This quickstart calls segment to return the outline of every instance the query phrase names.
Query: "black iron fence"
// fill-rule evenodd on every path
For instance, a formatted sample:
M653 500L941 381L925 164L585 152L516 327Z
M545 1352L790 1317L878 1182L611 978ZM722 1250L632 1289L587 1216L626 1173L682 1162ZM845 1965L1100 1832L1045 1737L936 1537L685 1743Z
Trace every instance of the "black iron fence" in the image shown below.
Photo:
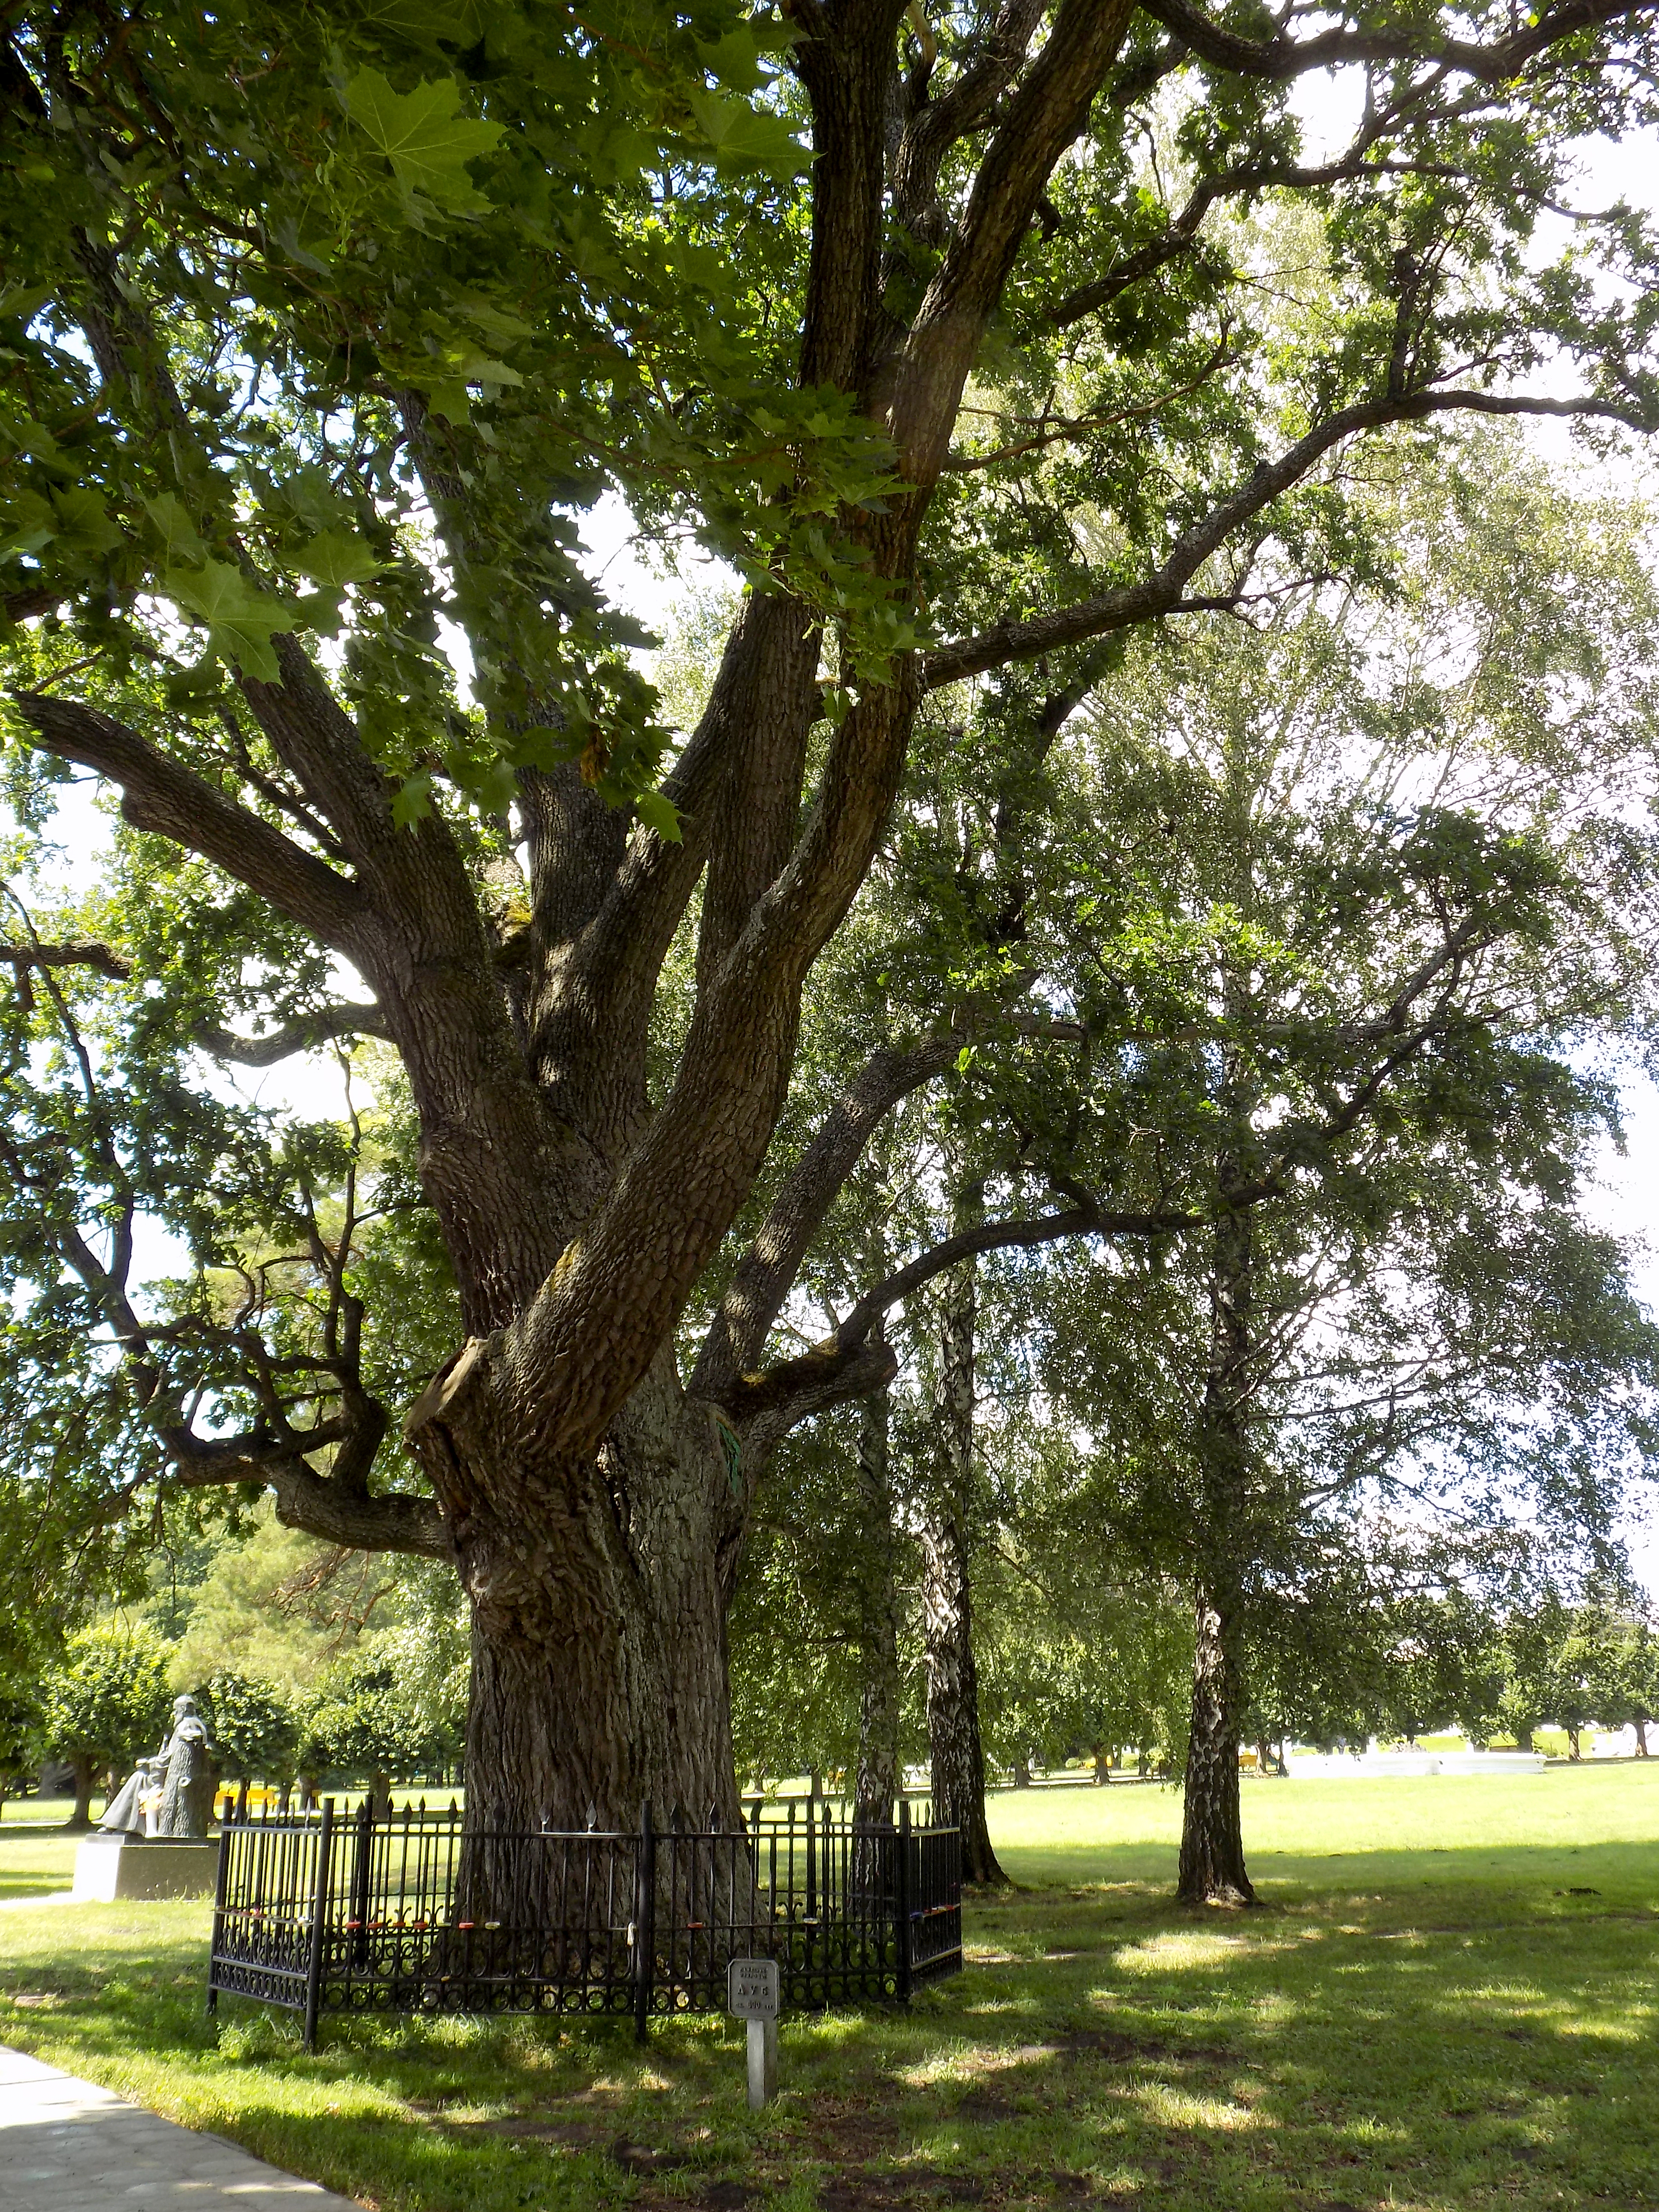
M210 2011L222 1993L302 2010L310 2046L325 2014L359 2012L630 2014L642 2039L652 2015L724 2008L728 1962L736 1956L775 1960L785 2007L908 2000L913 1988L961 1968L961 1848L958 1831L914 1824L906 1803L896 1826L859 1826L825 1804L803 1801L769 1813L758 1806L741 1828L656 1827L647 1806L637 1832L469 1832L458 1808L410 1807L378 1819L371 1804L343 1816L328 1800L315 1812L235 1810L222 1826L208 1989Z

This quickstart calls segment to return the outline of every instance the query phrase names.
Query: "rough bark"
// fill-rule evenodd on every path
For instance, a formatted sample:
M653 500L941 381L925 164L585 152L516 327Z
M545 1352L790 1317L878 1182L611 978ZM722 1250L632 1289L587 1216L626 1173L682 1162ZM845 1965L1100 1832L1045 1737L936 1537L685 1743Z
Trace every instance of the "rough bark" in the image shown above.
M726 1443L710 1411L684 1399L666 1357L594 1454L580 1456L541 1449L514 1391L512 1371L480 1345L431 1392L411 1437L441 1502L471 1611L472 1674L465 1756L469 1813L477 1825L511 1828L635 1826L648 1801L657 1818L736 1819L738 1808L731 1742L720 1559L738 1506Z
M1241 1678L1237 1607L1200 1584L1195 1598L1196 1650L1177 1894L1185 1902L1234 1905L1254 1904L1255 1896L1246 1869L1242 1833L1238 1755Z
M935 1426L936 1476L922 1526L923 1595L929 1735L934 1819L962 1830L963 1875L974 1882L1002 1884L1007 1881L991 1845L985 1809L985 1771L973 1638L968 1534L972 1506L975 1300L974 1265L969 1261L948 1275L941 1304L940 1376Z

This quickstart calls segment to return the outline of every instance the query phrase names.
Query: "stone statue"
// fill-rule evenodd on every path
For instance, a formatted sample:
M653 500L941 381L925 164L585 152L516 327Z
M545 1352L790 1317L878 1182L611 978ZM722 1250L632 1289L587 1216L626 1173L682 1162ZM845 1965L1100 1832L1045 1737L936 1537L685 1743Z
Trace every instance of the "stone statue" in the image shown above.
M125 1833L143 1837L147 1832L146 1818L142 1801L157 1787L157 1778L162 1764L160 1759L141 1758L133 1771L115 1797L111 1800L99 1825L100 1832Z
M205 1838L211 1822L216 1790L211 1744L192 1698L185 1696L174 1702L174 1729L162 1753L167 1764L156 1833L165 1837Z
M100 1832L171 1838L203 1838L208 1834L216 1793L211 1745L193 1698L185 1694L174 1701L173 1729L157 1756L140 1759L132 1775L109 1805L100 1825Z

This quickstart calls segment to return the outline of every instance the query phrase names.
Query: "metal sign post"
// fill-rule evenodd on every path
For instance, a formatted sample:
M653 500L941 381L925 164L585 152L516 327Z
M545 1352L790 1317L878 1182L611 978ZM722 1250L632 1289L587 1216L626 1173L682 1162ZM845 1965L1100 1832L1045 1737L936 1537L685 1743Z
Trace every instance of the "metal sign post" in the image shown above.
M728 2012L747 2022L748 2103L751 2111L762 2108L775 2094L777 2063L777 2019L780 1998L779 1967L775 1960L734 1957L728 1966Z

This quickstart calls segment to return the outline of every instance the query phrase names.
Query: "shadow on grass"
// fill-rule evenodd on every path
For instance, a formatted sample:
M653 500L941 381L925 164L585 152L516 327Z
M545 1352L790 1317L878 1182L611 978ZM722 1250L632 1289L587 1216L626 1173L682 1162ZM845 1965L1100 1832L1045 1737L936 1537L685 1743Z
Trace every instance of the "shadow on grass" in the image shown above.
M740 2032L720 2020L665 2024L641 2055L624 2023L350 2021L329 2026L321 2053L304 2055L295 2021L227 2003L215 2028L201 2010L205 1917L198 1906L19 1908L6 1914L0 1960L0 2036L363 2200L425 2212L690 2203L727 2212L747 2202L836 2212L946 2203L1261 2208L1498 2207L1650 2203L1659 2157L1654 1996L1659 1924L1638 1901L1659 1885L1650 1853L1644 1880L1617 1844L1569 1852L1451 1853L1425 1876L1421 1854L1258 1862L1273 1902L1260 1914L1185 1913L1124 1871L1112 1851L1088 1853L1093 1881L973 1907L969 1971L902 2014L843 2014L785 2022L779 2102L759 2117L744 2107Z

